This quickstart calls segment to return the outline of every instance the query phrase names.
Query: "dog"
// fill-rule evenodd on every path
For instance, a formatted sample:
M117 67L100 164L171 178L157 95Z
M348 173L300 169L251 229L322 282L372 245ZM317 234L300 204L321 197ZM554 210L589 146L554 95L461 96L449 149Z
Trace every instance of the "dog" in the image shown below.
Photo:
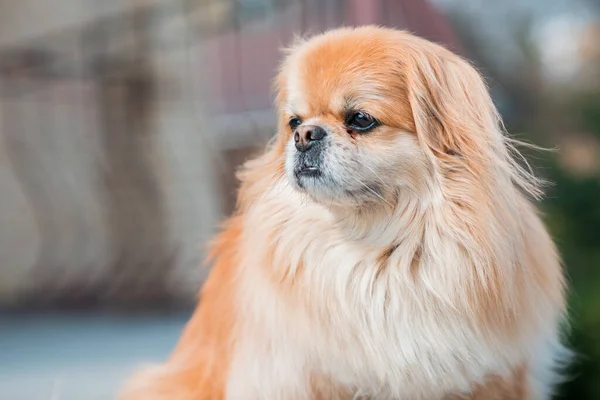
M467 61L441 46L403 31L379 27L339 28L307 39L298 39L288 51L275 78L278 131L262 155L241 168L237 208L215 240L211 254L213 268L201 291L200 302L168 362L139 372L127 383L121 399L221 400L388 399L430 400L443 399L528 400L549 399L556 382L559 363L567 352L561 343L566 287L560 259L534 204L542 197L542 185L515 148L516 142L508 137L482 77Z

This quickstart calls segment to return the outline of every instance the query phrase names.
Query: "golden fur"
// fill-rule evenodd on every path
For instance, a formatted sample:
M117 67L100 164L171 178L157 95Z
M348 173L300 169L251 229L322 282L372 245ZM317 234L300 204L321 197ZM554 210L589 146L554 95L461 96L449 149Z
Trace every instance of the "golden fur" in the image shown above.
M552 372L561 353L559 326L565 310L564 280L557 252L531 201L540 197L539 183L518 160L519 155L507 138L483 80L471 65L442 47L402 31L374 27L342 28L296 43L289 51L277 77L278 134L261 157L247 163L242 171L237 210L217 239L213 249L214 267L201 293L201 300L172 357L165 364L142 372L127 383L122 400L317 399L482 399L515 400L548 399L555 379ZM288 121L297 116L304 125L321 126L327 131L321 162L321 178L295 176L298 158ZM344 123L349 109L367 112L380 122L370 133L360 133Z

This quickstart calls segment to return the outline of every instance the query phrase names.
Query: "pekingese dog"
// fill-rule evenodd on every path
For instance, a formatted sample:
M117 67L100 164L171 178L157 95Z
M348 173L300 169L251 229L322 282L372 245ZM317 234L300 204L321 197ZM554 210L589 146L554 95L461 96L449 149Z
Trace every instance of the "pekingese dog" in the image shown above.
M514 149L514 142L503 134L502 124L482 78L468 62L440 46L402 31L377 27L342 28L296 43L287 54L276 79L278 132L263 155L243 166L237 209L215 241L212 253L214 267L202 290L200 303L168 362L142 372L127 384L122 399L217 400L392 399L425 400L448 399L516 400L548 399L556 379L555 366L565 352L560 342L560 327L565 311L565 283L557 251L532 202L540 197L540 184Z

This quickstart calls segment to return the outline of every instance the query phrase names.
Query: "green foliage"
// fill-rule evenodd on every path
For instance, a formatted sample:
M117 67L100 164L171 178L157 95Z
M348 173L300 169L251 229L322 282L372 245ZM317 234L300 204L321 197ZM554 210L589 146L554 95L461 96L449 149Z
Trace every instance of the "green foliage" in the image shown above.
M600 182L597 178L578 179L570 176L555 166L550 177L557 184L544 204L547 223L556 241L566 266L570 282L570 311L571 333L569 342L576 353L576 359L570 370L571 377L561 390L561 399L600 399L600 324L600 231Z
M568 342L576 354L575 361L568 371L567 382L561 387L556 399L600 399L600 180L598 176L580 177L571 174L562 168L555 158L549 158L543 163L549 167L543 174L554 183L543 205L547 223L560 251L570 280L570 318L571 328ZM587 95L573 103L572 115L576 116L586 131L600 138L600 95Z

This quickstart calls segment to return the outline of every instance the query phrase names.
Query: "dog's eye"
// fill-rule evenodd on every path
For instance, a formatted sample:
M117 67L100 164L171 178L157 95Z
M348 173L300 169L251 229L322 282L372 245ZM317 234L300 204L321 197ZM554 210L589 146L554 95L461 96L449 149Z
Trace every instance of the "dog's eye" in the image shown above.
M368 114L364 112L357 112L350 114L346 120L346 125L351 128L358 131L364 131L362 132L368 131L375 127L378 123L373 117Z
M290 119L288 123L292 131L296 131L295 130L302 122L299 118L295 117L294 117Z

